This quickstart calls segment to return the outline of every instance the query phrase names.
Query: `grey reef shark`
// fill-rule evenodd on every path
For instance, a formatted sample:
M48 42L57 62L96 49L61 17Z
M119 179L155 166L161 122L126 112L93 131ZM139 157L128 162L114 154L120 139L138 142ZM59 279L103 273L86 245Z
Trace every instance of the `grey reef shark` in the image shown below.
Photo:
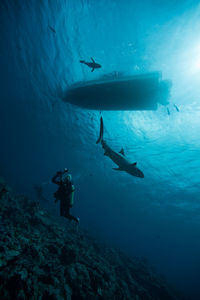
M84 60L80 60L80 63L84 64L93 69L90 71L92 72L96 69L101 68L101 65L95 62L93 58L91 58L92 62L85 62Z
M139 169L137 168L137 164L136 162L132 163L129 162L125 156L123 147L119 153L118 153L111 149L104 140L103 137L104 128L103 123L103 119L101 116L100 121L100 132L98 140L97 139L96 144L99 144L101 141L101 144L103 148L105 151L104 155L108 156L114 163L118 165L118 168L113 168L114 170L127 172L129 174L136 177L143 178L144 178L144 176L143 172Z

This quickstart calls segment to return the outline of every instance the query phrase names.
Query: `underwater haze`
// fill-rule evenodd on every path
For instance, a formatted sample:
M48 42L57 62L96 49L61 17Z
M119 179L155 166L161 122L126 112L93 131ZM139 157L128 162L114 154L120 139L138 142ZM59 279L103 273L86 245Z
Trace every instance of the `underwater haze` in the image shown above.
M75 202L72 213L80 217L81 225L97 237L108 241L129 254L144 257L177 288L182 291L188 299L200 300L200 123L200 1L191 0L173 1L145 0L141 1L125 0L28 0L0 0L0 165L1 175L19 192L35 198L34 185L41 184L46 200L44 206L59 217L58 205L54 203L53 193L56 188L50 181L57 171L67 167L72 175L75 186ZM144 178L134 177L126 173L113 170L116 166L104 153L102 147L95 144L99 134L100 112L77 107L63 101L63 95L70 86L76 82L92 80L113 72L122 72L127 76L156 71L161 71L163 80L172 80L171 94L168 107L159 105L157 111L101 111L105 126L104 135L105 141L117 152L123 147L126 155L144 174ZM103 67L93 71L78 61L83 60L90 61L91 56Z

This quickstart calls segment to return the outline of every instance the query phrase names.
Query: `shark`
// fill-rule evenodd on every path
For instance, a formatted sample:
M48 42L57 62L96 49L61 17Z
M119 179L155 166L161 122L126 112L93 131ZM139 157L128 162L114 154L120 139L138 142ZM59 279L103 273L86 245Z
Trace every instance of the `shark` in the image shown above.
M117 168L113 168L113 170L119 171L123 171L133 176L141 178L144 178L144 174L143 173L137 166L137 162L132 163L126 158L123 147L120 152L116 152L109 146L108 145L103 138L104 128L103 122L103 118L101 116L100 121L100 130L99 137L96 142L96 144L102 143L101 144L103 149L105 150L104 155L109 157L118 167Z
M86 65L91 68L92 68L91 72L92 72L96 69L101 68L101 65L95 62L93 58L91 57L92 62L85 62L84 60L80 60L80 63L82 63Z
M55 34L56 34L56 30L52 27L49 25L48 24L49 29Z

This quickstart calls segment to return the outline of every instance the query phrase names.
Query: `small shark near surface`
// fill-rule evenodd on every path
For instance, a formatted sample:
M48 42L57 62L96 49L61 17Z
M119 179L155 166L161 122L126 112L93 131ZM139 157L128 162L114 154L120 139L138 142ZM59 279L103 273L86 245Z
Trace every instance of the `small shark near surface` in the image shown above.
M174 104L174 108L175 107L177 112L179 112L179 108Z
M122 148L120 152L118 153L111 149L104 140L103 137L103 133L104 129L103 124L103 119L101 116L100 123L100 134L98 139L96 143L98 143L97 144L101 142L102 146L105 151L104 155L108 156L114 163L118 165L118 168L112 168L115 170L120 171L124 171L133 176L144 178L144 176L143 172L136 167L137 163L131 163L126 159L123 148Z
M56 30L54 28L49 25L48 24L49 29L54 33L56 34Z
M91 58L92 62L85 62L84 60L80 60L80 63L82 63L86 65L91 68L92 68L91 72L92 72L96 69L101 68L101 65L95 62L93 58Z

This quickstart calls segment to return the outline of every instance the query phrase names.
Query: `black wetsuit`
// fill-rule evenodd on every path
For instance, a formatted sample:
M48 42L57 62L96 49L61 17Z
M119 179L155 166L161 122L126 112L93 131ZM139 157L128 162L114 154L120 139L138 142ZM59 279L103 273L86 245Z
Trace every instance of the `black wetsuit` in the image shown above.
M54 197L56 198L56 201L60 200L60 216L63 216L71 220L78 221L78 219L70 214L70 209L72 206L70 202L70 198L71 194L73 191L73 183L69 180L67 178L63 178L63 174L65 173L58 173L52 178L52 182L58 185L59 186L58 190L54 193Z

